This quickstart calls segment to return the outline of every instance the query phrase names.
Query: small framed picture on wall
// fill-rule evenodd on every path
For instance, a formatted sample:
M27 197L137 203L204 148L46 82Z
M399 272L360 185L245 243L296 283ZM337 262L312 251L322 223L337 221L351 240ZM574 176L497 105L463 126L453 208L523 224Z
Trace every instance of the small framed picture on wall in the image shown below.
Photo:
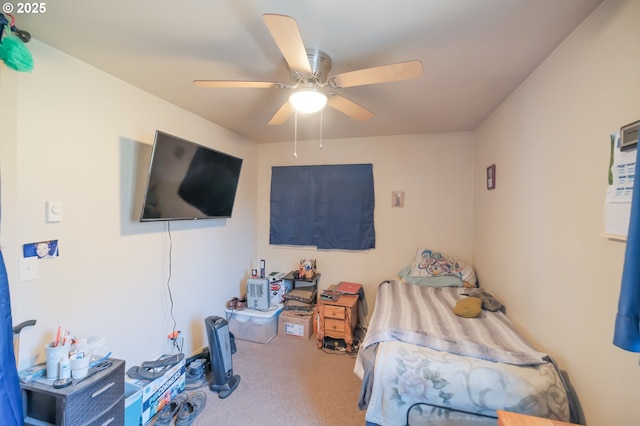
M495 164L491 165L491 166L487 167L487 176L486 174L487 182L487 190L491 190L495 189L496 181L496 168Z
M404 191L392 191L392 207L404 207Z

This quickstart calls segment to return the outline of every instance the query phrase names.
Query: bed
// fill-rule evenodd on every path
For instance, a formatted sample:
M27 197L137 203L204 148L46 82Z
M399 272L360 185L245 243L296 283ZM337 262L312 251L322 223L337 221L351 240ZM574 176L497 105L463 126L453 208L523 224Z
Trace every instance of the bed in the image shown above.
M462 265L466 272L433 277L426 277L428 284L399 279L384 281L378 286L375 309L357 355L354 372L363 380L358 406L366 412L367 424L387 426L428 424L433 425L496 425L496 410L504 410L563 421L579 422L577 411L566 378L549 355L537 351L520 336L502 310L489 311L483 309L477 318L464 318L453 312L457 304L468 296L475 284L475 272L471 276L467 266ZM434 280L434 278L460 277L459 284L451 280Z

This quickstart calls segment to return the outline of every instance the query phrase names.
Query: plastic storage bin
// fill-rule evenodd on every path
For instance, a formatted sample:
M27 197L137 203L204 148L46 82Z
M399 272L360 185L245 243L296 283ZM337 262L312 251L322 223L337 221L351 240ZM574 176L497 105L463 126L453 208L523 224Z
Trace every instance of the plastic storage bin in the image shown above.
M230 332L234 334L235 339L250 341L265 344L269 343L275 336L278 331L278 317L282 310L282 303L277 308L266 311L260 311L249 309L238 311L227 310L227 316Z

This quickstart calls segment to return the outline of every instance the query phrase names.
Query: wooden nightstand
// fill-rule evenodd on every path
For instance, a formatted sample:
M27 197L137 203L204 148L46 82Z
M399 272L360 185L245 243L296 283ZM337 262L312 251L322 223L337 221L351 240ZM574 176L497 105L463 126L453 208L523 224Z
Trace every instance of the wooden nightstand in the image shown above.
M345 340L348 353L353 350L353 332L358 320L357 312L359 299L357 295L343 295L335 301L321 300L320 299L316 307L316 312L318 324L317 337L317 349L322 348L324 336Z

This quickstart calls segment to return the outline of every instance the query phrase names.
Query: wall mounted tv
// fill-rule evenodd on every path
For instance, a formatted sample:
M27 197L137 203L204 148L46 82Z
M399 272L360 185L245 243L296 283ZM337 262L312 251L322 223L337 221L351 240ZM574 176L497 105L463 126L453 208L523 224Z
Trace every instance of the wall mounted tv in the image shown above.
M187 220L225 218L230 218L232 214L243 160L238 158L156 130L152 151L140 221Z

